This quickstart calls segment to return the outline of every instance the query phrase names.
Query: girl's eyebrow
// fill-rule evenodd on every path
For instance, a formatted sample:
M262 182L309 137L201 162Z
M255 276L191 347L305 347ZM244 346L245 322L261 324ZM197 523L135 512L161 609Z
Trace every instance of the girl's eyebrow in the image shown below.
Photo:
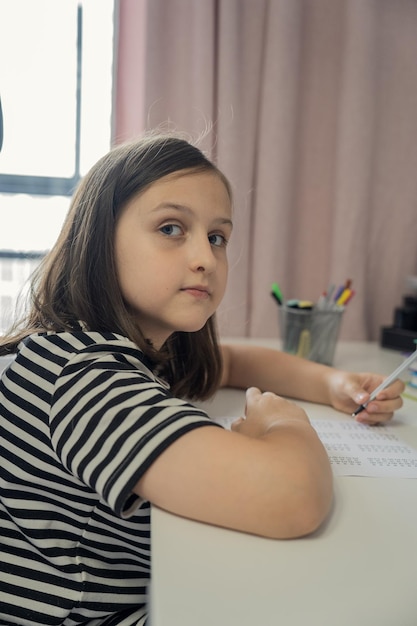
M173 209L183 213L190 214L191 216L195 212L188 206L175 203L168 202L164 202L154 207L153 212L161 211L169 209ZM213 222L223 225L227 225L233 228L233 223L230 218L222 217L218 217L213 220Z

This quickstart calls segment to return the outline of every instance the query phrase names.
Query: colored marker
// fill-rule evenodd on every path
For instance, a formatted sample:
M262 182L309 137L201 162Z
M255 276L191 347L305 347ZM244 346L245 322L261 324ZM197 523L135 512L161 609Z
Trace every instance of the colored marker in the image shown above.
M297 351L296 355L303 358L307 358L310 351L311 337L309 329L303 329L300 334L299 338Z
M273 283L272 287L271 288L271 294L280 306L283 302L283 295L279 286L277 283Z
M314 305L314 303L310 301L306 300L299 300L298 303L297 308L301 309L305 309L309 310L313 309Z
M337 300L336 303L338 306L342 306L345 305L349 298L351 297L352 291L350 288L345 288L344 290Z
M334 296L334 302L338 302L337 301L345 290L350 288L352 284L352 280L347 278L344 284L339 286Z
M356 292L354 291L356 290L350 289L351 292L345 301L344 304L346 306L354 296Z
M333 295L335 289L335 285L334 284L330 284L327 290L326 297L327 301L329 302L331 299Z
M314 306L314 303L310 301L304 300L292 299L286 301L286 306L290 308L299 309L311 310Z
M333 301L336 303L339 298L342 294L345 288L345 285L340 285L335 294L334 297Z

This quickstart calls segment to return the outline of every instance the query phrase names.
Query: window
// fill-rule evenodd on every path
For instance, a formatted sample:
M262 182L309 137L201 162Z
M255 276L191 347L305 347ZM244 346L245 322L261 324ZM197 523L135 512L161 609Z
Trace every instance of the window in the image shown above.
M0 93L3 116L3 143L0 155L0 284L0 334L8 327L12 317L10 299L15 302L19 292L44 253L53 245L68 209L71 195L79 179L99 157L110 148L111 134L114 13L114 0L12 0L0 0ZM12 277L6 282L3 278L6 271Z

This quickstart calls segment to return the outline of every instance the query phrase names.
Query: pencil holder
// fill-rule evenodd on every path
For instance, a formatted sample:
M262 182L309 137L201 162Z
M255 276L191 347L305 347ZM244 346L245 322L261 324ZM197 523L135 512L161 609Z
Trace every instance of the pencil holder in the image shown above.
M283 349L286 352L297 355L322 364L332 365L344 308L327 310L314 308L310 310L289 307L284 304L279 308L280 326Z

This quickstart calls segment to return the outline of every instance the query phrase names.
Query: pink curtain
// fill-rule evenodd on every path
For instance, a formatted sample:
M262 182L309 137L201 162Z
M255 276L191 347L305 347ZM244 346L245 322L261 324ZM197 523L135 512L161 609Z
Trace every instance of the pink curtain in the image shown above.
M230 247L230 275L228 289L218 317L223 336L278 337L277 308L269 294L272 282L278 282L287 298L317 299L328 284L352 279L357 293L344 314L342 338L378 340L381 327L392 323L393 309L401 303L406 276L417 272L417 4L413 0L198 0L119 0L119 19L114 138L117 142L139 135L145 128L163 127L182 131L194 139L203 135L200 146L210 154L232 182L235 195L235 228Z

